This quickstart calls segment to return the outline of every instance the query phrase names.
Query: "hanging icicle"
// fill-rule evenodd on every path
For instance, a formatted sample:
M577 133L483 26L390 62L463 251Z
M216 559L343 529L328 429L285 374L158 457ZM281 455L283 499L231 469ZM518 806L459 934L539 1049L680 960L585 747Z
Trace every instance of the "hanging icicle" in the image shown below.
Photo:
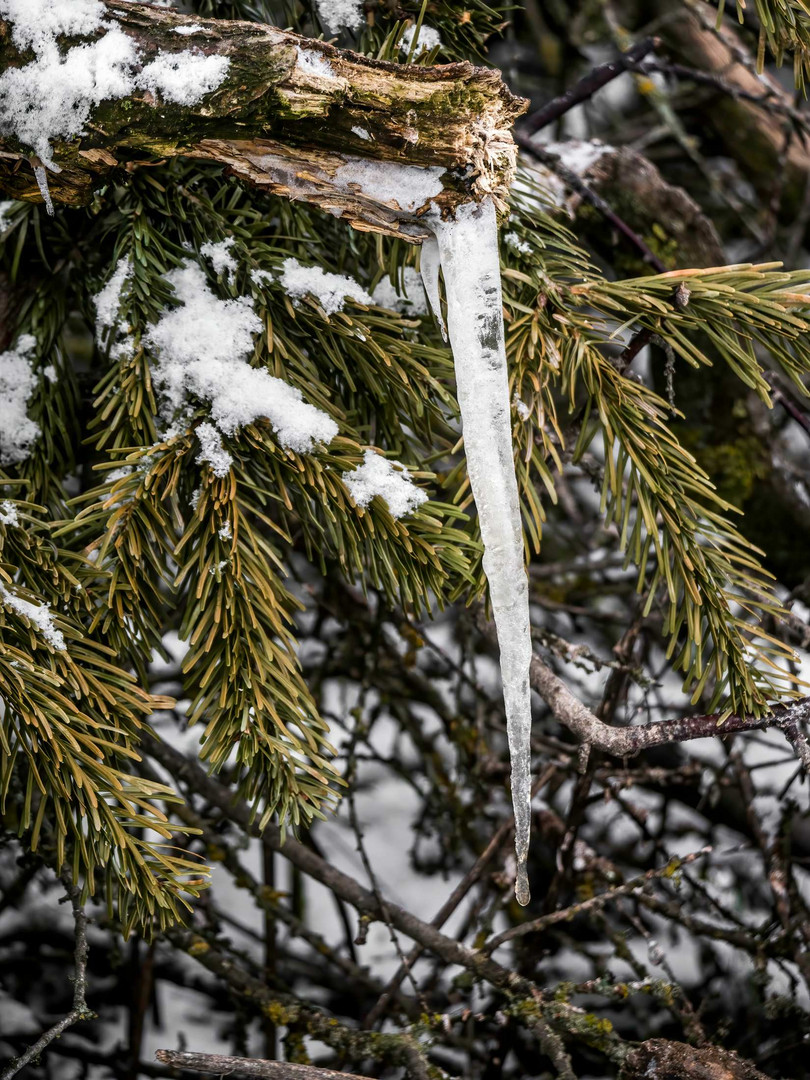
M509 391L505 347L496 211L491 200L459 206L454 219L443 221L437 213L428 221L438 241L438 252L445 283L449 334L455 367L468 473L477 508L485 551L483 560L498 637L511 762L517 862L516 897L525 906L530 898L527 872L531 796L530 761L531 703L529 672L532 651L530 630L528 590L517 482L514 468ZM439 288L434 249L422 253L422 269L429 298L436 308Z

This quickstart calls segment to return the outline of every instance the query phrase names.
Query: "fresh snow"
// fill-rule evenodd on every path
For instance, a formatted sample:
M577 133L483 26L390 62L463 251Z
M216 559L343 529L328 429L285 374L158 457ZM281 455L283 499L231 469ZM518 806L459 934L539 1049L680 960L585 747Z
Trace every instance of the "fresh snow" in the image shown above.
M372 300L379 306L391 310L411 315L422 315L427 314L428 304L420 272L411 267L403 268L401 288L399 293L388 276L381 279L372 292Z
M219 242L208 241L200 249L200 253L211 261L212 268L218 276L224 273L226 280L230 281L237 268L237 262L231 250L236 240L231 237Z
M371 137L370 133L364 128L360 126L352 126L351 131L364 141L370 141Z
M316 0L317 9L320 20L330 32L335 33L342 28L353 29L359 28L363 21L363 5L362 0Z
M442 44L439 32L430 26L422 25L420 29L414 54L416 56L425 51L429 51ZM416 23L407 28L402 37L400 43L400 50L406 54L410 52L416 33Z
M262 322L253 309L253 301L247 296L222 301L211 291L201 267L189 262L167 274L165 280L173 287L179 306L166 310L143 339L159 358L153 370L154 383L163 396L170 419L185 421L190 414L193 398L207 402L210 407L212 425L222 434L233 436L242 426L267 417L281 445L300 453L311 452L317 443L329 443L338 433L337 425L325 412L305 402L300 391L248 362L254 351L254 339L262 330ZM225 469L226 450L198 427L204 455L211 454L214 471Z
M135 87L152 92L162 100L185 106L193 105L220 86L224 80L231 62L227 57L188 52L172 53L161 51L155 59L145 66L135 80Z
M117 327L120 315L120 306L124 288L132 273L132 262L127 256L119 260L113 273L101 290L94 296L93 300L96 311L96 337L99 345L103 344L106 331Z
M521 516L511 437L511 413L505 348L496 214L492 200L467 204L456 209L455 220L443 221L436 211L428 221L436 236L446 288L449 334L453 352L468 474L476 504L484 548L483 565L487 578L500 649L500 661L511 761L517 867L516 896L522 906L530 902L527 865L531 818L530 738L531 732L531 699L529 672L532 650Z
M66 648L63 634L55 626L49 605L45 603L38 605L23 599L10 591L0 581L0 600L6 606L29 620L39 631L45 639L53 648L62 651Z
M184 36L189 36L195 33L204 32L205 28L199 24L194 23L173 28L172 32Z
M201 451L196 460L200 463L208 463L214 475L221 478L227 476L233 463L233 459L229 452L224 449L221 434L213 424L204 421L195 429L195 433L200 443Z
M532 254L532 248L530 244L519 236L516 232L511 231L504 234L503 238L505 243L514 250L522 254Z
M439 166L424 167L385 162L378 162L362 158L357 158L337 168L334 179L337 186L347 192L356 189L367 196L385 202L395 202L402 211L414 212L443 191L442 177L446 170Z
M303 71L309 74L331 79L335 79L337 76L330 64L321 54L312 50L301 48L300 45L297 49L297 56L298 64Z
M346 298L370 306L373 302L371 296L353 278L324 271L318 266L305 266L292 257L283 262L280 283L290 297L297 301L309 294L315 298L328 317L344 309Z
M53 0L0 0L0 14L12 24L12 40L22 49L31 48L36 59L20 67L8 67L0 76L0 133L14 135L40 158L43 166L57 173L59 169L52 159L52 142L74 138L83 132L93 108L105 100L125 98L138 89L149 91L163 100L191 106L218 87L225 78L230 62L226 57L208 56L186 50L176 53L162 52L139 71L139 54L135 42L117 26L104 20L105 8L98 0L72 0L58 3ZM78 44L64 52L59 49L58 36L84 36L105 30L97 39ZM48 208L52 212L45 171L40 166L37 180Z
M9 500L5 500L0 505L0 524L7 526L15 526L19 524L17 509L14 503Z
M15 205L15 200L4 200L0 202L0 232L6 227L7 219L10 215L11 211Z
M15 346L0 355L0 465L18 464L26 459L34 442L40 434L40 426L27 416L27 407L37 382L33 369L32 359L36 344L35 337L26 334L19 337Z
M393 517L399 518L411 512L427 500L428 496L414 484L405 468L400 462L388 460L372 450L365 451L363 464L354 471L343 473L343 480L356 504L361 507L366 507L376 495L385 500Z
M105 8L99 0L69 0L65 3L52 0L0 0L0 15L12 24L12 40L19 49L31 48L36 52L41 51L58 36L83 36L92 33L101 26Z

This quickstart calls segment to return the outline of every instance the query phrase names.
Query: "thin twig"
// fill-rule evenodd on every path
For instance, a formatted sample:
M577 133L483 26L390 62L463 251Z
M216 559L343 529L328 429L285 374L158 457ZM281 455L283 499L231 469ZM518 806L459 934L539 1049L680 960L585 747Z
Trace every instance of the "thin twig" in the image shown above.
M514 827L514 816L512 815L497 829L484 851L480 854L475 863L447 899L432 920L431 925L437 929L441 928L479 878ZM384 1013L391 999L408 973L424 951L423 945L416 944L390 981L384 992L366 1016L363 1026L371 1029ZM532 798L543 788L556 771L556 765L550 763L535 780L532 789Z
M626 883L567 908L557 910L533 920L514 926L493 937L483 945L482 952L488 955L507 942L516 938L540 932L558 923L569 921L578 915L600 909L608 903L642 889L653 880L672 876L681 866L686 865L710 853L713 848L706 846L700 850L683 857L675 857L664 866L648 871Z
M73 882L69 869L65 867L61 872L60 877L72 906L75 924L74 975L74 988L73 1005L71 1011L45 1033L21 1055L11 1061L0 1075L0 1080L10 1080L29 1064L36 1061L41 1053L68 1028L80 1020L92 1019L96 1016L88 1007L86 1001L87 982L86 977L88 955L87 930L87 917L84 907L80 904L81 891Z
M668 270L664 264L652 251L645 242L609 205L602 197L598 194L575 172L564 164L558 155L552 153L534 142L533 138L516 129L513 133L514 140L524 151L557 174L566 185L597 209L636 249L647 263L658 273L664 273Z
M639 64L658 44L658 39L647 37L634 45L615 60L596 66L563 94L555 98L525 119L519 127L528 134L533 134L549 125L564 115L574 107L589 99L602 88L619 76Z

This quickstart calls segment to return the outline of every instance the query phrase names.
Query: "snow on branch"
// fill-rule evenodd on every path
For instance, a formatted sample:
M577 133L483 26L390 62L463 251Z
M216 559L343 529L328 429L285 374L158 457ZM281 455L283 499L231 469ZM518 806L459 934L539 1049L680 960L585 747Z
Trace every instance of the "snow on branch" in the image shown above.
M498 205L510 188L515 163L515 147L509 129L526 104L508 91L497 72L459 62L430 68L377 61L262 24L186 17L170 10L116 0L80 0L72 19L48 16L48 5L2 0L0 10L0 193L38 202L49 194L54 203L84 204L113 171L149 158L180 156L211 160L257 188L320 206L361 228L405 236L419 242L428 234L419 221L432 199L442 208L491 196Z

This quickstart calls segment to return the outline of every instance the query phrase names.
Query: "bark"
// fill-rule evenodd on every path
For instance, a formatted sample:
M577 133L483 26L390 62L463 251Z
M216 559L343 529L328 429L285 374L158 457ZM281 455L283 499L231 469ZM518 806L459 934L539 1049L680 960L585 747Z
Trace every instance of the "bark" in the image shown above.
M682 188L668 182L653 163L630 147L606 147L604 153L592 163L575 171L591 190L608 202L611 207L661 260L666 268L718 266L725 262L721 243L714 226L691 196ZM621 262L621 254L601 215L580 214L584 200L576 192L566 191L567 210L577 217L578 232L599 252ZM526 164L544 186L556 190L562 185L551 169L527 158ZM572 139L566 143L566 162L575 161L580 143Z
M511 94L496 71L461 63L430 67L385 63L261 24L187 17L147 5L111 0L106 5L108 18L136 41L143 64L162 51L194 50L228 57L230 64L225 82L195 106L159 102L145 90L118 101L106 101L93 111L82 136L69 145L57 145L54 157L64 171L49 177L52 199L75 206L91 201L93 190L146 160L178 156L214 161L256 188L311 203L344 217L356 227L421 240L428 232L418 220L427 205L404 211L397 202L395 181L390 195L363 194L335 177L341 166L361 160L443 168L442 192L434 201L443 208L490 195L502 206L514 173L515 149L509 129L526 104ZM0 141L0 193L33 201L41 200L26 149L8 136ZM31 60L12 45L9 24L0 19L0 69ZM299 61L302 48L330 67L331 76ZM203 29L185 37L173 32L177 27L194 23Z
M621 1073L621 1080L714 1080L767 1080L766 1076L749 1063L734 1054L713 1046L697 1048L687 1044L654 1038L643 1043L627 1057Z

